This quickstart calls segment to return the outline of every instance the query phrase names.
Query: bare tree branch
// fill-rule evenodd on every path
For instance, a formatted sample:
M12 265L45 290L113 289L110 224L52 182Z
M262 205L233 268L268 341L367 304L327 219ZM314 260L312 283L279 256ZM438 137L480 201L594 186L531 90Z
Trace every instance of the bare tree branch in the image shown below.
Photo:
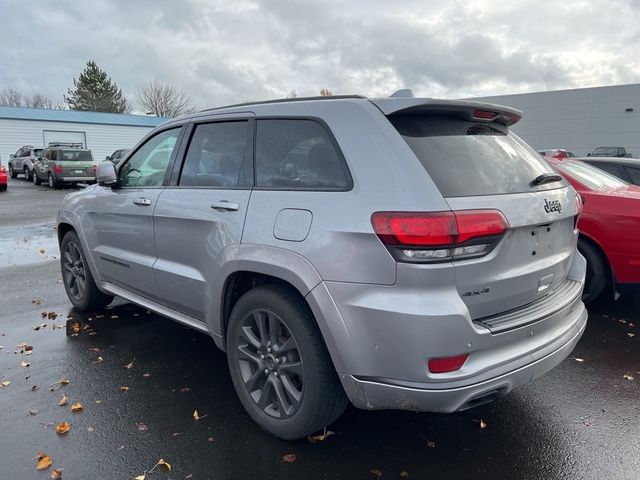
M4 106L15 107L19 107L23 106L23 96L21 92L15 88L11 87L4 87L0 92L0 105Z
M195 111L191 97L185 92L176 88L174 86L155 81L151 81L139 89L136 94L136 98L139 105L146 111L154 114L160 117L175 117L184 114L191 113Z

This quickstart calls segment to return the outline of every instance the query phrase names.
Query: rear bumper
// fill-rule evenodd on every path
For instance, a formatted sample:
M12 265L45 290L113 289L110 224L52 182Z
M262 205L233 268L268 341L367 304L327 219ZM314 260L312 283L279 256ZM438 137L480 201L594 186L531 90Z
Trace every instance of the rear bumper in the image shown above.
M63 182L82 182L93 183L97 180L96 179L95 177L74 177L67 176L63 177L58 177L58 181Z
M559 340L559 346L555 350L525 366L491 379L461 387L440 389L418 388L360 379L351 376L342 380L349 385L348 389L351 393L350 400L356 407L364 409L397 409L417 411L428 411L449 413L474 407L493 400L498 396L505 394L514 388L527 383L543 375L555 367L570 354L585 330L587 317L587 310L582 306L578 311L574 312L575 320L573 327Z

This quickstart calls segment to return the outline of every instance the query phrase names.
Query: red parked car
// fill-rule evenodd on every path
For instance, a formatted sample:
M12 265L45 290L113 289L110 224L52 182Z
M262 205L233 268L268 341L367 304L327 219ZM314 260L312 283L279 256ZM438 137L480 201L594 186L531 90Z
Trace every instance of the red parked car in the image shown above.
M0 161L0 192L7 191L8 179L6 168L2 165L1 158Z
M608 285L612 285L618 292L640 286L640 187L628 183L597 168L582 162L570 159L559 160L546 158L567 179L583 198L583 211L578 223L580 233L578 248L587 261L587 277L583 300L590 301L599 296Z

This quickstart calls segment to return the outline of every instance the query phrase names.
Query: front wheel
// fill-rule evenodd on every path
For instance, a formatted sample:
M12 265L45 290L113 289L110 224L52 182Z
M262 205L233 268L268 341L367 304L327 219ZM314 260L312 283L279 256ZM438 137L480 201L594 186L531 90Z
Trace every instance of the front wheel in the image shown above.
M87 264L86 258L82 249L81 243L75 231L69 231L64 235L61 245L61 254L60 259L63 282L67 295L72 304L80 311L93 310L102 308L108 305L113 300L113 296L105 294L98 289Z
M9 172L10 177L14 179L17 178L17 172L15 172L15 171L12 164L8 164Z
M607 284L609 277L607 261L594 245L583 239L579 239L578 244L578 250L585 258L587 263L586 272L585 286L582 299L585 303L589 303L597 298L601 295Z
M308 307L303 300L286 288L268 284L251 290L239 299L232 311L227 332L227 352L230 371L235 390L248 414L266 431L279 438L288 440L302 438L313 433L335 421L343 412L348 402L318 328Z

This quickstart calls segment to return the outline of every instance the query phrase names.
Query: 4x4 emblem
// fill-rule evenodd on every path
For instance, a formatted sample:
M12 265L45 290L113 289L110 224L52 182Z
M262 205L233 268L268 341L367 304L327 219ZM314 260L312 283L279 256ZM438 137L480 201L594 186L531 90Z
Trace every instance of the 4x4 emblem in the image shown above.
M555 200L550 201L546 199L545 200L544 210L548 213L556 212L561 213L562 209L562 206L560 202L561 201Z

